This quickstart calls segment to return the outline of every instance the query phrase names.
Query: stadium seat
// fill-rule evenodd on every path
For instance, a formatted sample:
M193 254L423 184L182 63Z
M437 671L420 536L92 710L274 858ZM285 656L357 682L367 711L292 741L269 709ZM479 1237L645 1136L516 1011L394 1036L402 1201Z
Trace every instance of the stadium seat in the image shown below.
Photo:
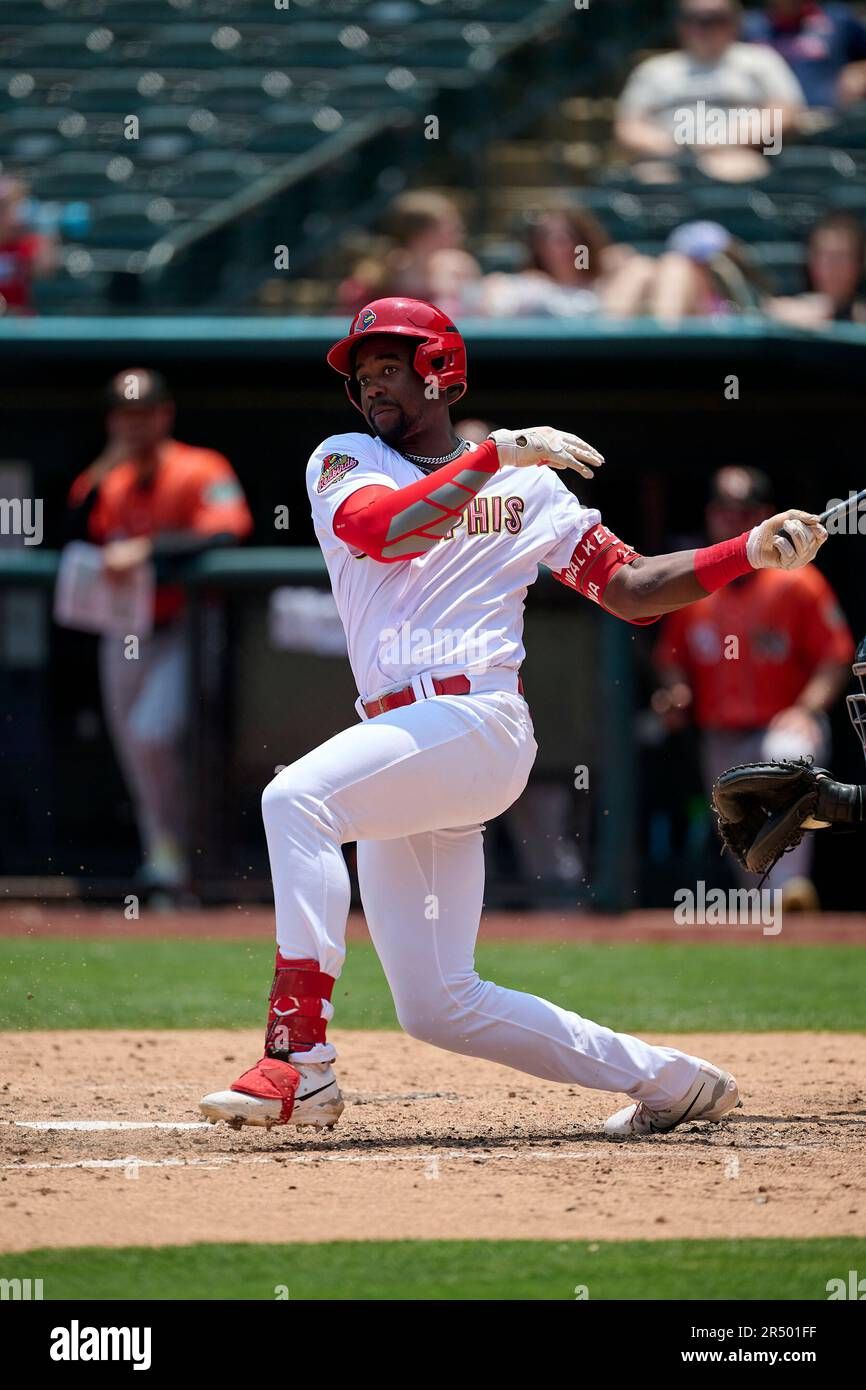
M302 108L280 109L268 113L268 121L252 134L246 144L246 149L252 153L295 155L310 149L322 139L322 130L314 123L318 112L310 107ZM334 118L342 123L342 118L330 108Z
M721 223L729 232L747 242L773 240L779 240L779 199L771 196L762 188L725 185L709 185L693 188L690 193L692 208L689 218L713 220Z
M34 301L38 312L42 314L96 314L104 312L105 302L108 285L108 275L91 268L86 273L73 275L63 269L48 279L37 281L34 287Z
M4 30L8 27L31 25L46 21L52 14L51 10L44 5L43 0L3 0L2 11L2 24Z
M839 121L832 129L832 141L835 146L847 150L866 149L866 102L855 106L849 107ZM826 141L826 133L822 138Z
M175 220L175 207L168 199L133 193L111 196L96 200L91 205L92 222L87 232L76 239L77 243L86 246L111 246L129 248L146 248L153 244Z
M804 237L828 210L828 206L835 198L837 194L844 195L847 185L824 193L774 192L772 200L775 210L777 233L775 237L765 239L778 240L781 236L792 240Z
M129 182L134 172L134 163L107 152L101 153L75 151L62 153L34 170L32 176L32 191L35 197L48 199L65 198L89 198L107 195L117 190L118 186Z
M104 26L90 22L81 24L47 24L9 32L5 41L0 30L0 58L3 62L12 61L25 68L37 65L44 69L51 69L116 67L120 63L131 61L134 53L142 60L150 47L149 30L145 27L129 28L123 40L117 32Z
M778 156L768 159L769 177L765 186L771 194L777 189L789 193L806 192L822 193L858 176L857 162L845 150L821 146L805 145L786 147Z
M214 150L199 152L190 156L183 164L183 182L185 190L192 196L218 198L228 197L249 186L267 172L267 165L259 157L230 151Z
M181 160L193 150L196 144L194 137L189 134L175 131L145 135L136 144L136 160L139 166L143 165L148 166L171 164Z
M757 266L764 271L770 281L774 293L778 295L793 295L803 292L806 287L806 250L804 242L766 242L757 244L752 249L753 258Z
M152 69L137 67L98 71L76 70L67 72L55 86L68 87L67 103L80 111L113 111L126 113L132 110L142 114L153 104L159 105L168 103L194 105L200 102L209 84L205 73L159 73ZM39 88L44 91L51 80L34 69L39 77Z
M25 171L31 166L49 159L63 147L63 140L59 135L44 131L34 131L23 130L7 136L0 136L0 160L5 168L13 166L20 171Z

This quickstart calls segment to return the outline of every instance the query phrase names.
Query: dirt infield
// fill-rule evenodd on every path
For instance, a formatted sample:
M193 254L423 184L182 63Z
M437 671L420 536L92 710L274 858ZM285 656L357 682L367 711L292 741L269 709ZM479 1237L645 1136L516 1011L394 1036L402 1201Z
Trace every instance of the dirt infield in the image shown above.
M24 901L0 904L0 937L44 936L85 939L134 939L181 938L203 939L274 938L274 920L271 908L248 906L162 912L145 908L140 919L127 921L120 906L114 909L71 903L38 904ZM480 940L535 940L620 943L663 942L739 945L764 941L760 925L724 926L676 926L671 911L643 911L613 916L583 914L566 907L561 911L531 912L486 912L482 918ZM791 944L866 944L866 916L859 914L830 914L800 915L788 913L779 939ZM354 940L368 937L362 913L351 913L347 938Z
M738 1075L746 1106L720 1127L688 1125L671 1135L618 1144L603 1140L599 1127L617 1098L543 1082L489 1063L459 1058L394 1033L337 1032L346 1110L334 1133L154 1127L199 1124L195 1102L202 1092L227 1083L259 1053L259 1032L84 1032L0 1034L0 1249L75 1245L182 1244L200 1241L314 1241L345 1238L553 1238L564 1239L865 1235L866 1224L866 1036L798 1033L664 1038L730 1066ZM40 1129L31 1124L138 1122L142 1128Z

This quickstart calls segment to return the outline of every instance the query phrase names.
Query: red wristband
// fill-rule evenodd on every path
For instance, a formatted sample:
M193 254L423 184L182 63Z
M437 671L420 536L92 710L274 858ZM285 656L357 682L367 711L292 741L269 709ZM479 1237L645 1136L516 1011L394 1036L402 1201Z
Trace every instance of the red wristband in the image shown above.
M745 532L735 538L707 547L696 550L694 554L694 570L697 581L708 594L720 589L735 579L754 571L747 557L747 544L749 533Z

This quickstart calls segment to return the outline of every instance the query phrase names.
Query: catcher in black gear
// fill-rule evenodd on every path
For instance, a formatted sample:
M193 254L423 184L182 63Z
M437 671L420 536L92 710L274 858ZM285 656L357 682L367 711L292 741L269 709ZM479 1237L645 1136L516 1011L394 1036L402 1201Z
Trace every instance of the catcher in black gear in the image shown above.
M798 845L806 831L829 828L851 830L866 823L866 787L862 785L836 782L827 769L814 766L811 757L741 764L724 771L713 784L712 797L722 841L742 866L753 873L766 875L784 853ZM866 755L866 637L858 648L852 670L861 692L847 696L849 716Z

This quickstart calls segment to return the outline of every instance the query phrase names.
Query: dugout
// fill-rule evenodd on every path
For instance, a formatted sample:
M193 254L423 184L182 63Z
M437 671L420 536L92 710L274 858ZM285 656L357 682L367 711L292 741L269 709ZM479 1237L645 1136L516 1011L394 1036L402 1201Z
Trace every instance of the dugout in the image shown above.
M135 841L124 792L102 729L91 638L60 632L50 622L50 594L69 481L101 448L100 389L122 366L149 365L164 371L178 397L178 437L224 451L238 470L254 511L257 532L249 547L192 563L184 575L194 593L199 661L194 755L200 787L202 891L225 898L267 895L267 870L257 805L262 776L352 719L353 690L345 663L336 658L292 657L268 648L263 617L267 592L279 583L323 583L303 486L303 463L322 436L361 423L323 359L325 347L345 330L343 321L180 318L0 321L3 481L44 502L44 543L24 548L15 536L0 536L3 641L0 674L3 703L0 873L9 884L50 874L97 884L123 882L135 861ZM812 335L739 319L689 322L672 334L651 324L465 323L472 386L460 412L504 427L540 421L574 429L602 449L608 462L592 485L575 481L581 499L596 502L608 522L639 549L655 551L697 542L708 476L726 461L758 465L772 474L780 503L817 507L862 486L866 330L845 325ZM575 791L573 827L590 843L582 901L606 907L667 905L687 861L706 853L686 746L661 748L645 741L646 635L608 618L550 581L529 594L525 676L541 751L536 775L573 786L575 765L590 766L590 797ZM834 538L820 558L858 637L866 627L866 536ZM850 852L822 845L817 874L826 906L860 908ZM508 843L501 843L491 875L491 901L533 903L531 885L517 883ZM859 750L837 713L834 771L860 780ZM668 833L646 837L641 828L655 823L660 785ZM289 530L274 527L277 508L288 508Z

